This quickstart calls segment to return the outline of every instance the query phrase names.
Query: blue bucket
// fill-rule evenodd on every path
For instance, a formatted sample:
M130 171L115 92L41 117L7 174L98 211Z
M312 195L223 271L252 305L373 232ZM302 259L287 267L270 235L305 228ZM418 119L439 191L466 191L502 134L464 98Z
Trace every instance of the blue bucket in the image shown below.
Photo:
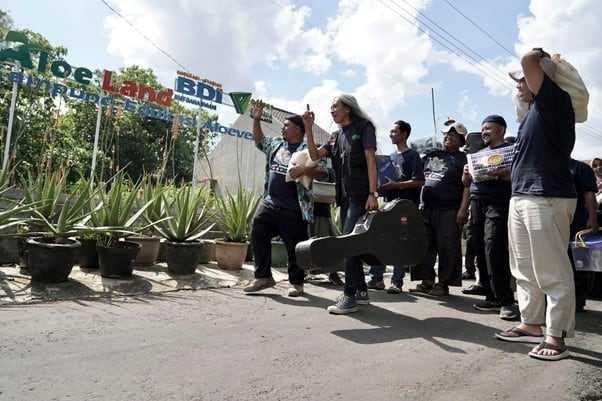
M594 232L591 230L585 230L577 233L575 237L575 241L570 242L573 257L576 270L583 271L587 271L602 272L602 236L600 231Z

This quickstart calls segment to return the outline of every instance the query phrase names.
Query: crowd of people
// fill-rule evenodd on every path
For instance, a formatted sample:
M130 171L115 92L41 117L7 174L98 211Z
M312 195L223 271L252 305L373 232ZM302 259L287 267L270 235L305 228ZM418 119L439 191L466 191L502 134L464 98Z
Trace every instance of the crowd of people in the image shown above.
M390 286L386 287L383 278L386 265L369 266L370 281L366 281L362 256L345 257L342 265L345 275L343 291L327 309L332 315L358 312L358 305L370 303L368 289L385 290L391 294L401 294L405 272L409 271L411 280L420 282L408 291L441 297L449 295L449 286L462 286L462 278L476 278L475 284L461 291L466 294L483 295L484 299L472 305L478 310L499 312L500 319L520 322L510 329L496 333L498 340L538 344L528 353L532 358L558 361L569 356L564 339L574 335L575 313L583 311L595 279L592 272L576 271L568 243L577 232L586 229L598 232L602 191L602 159L596 158L589 164L571 159L575 138L575 117L570 95L556 84L541 67L540 59L550 56L540 48L527 52L521 59L522 69L508 74L516 83L519 100L529 105L515 138L506 137L506 119L496 114L486 116L481 123L481 146L469 150L473 153L509 150L512 157L510 166L492 167L477 177L469 167L466 142L468 131L462 123L450 119L443 129L443 149L435 149L422 156L408 146L411 124L403 120L394 121L388 135L396 149L389 157L399 174L378 184L375 125L351 94L335 96L330 108L332 119L339 127L324 144L316 144L312 130L315 115L308 105L303 115L292 115L284 121L281 138L266 137L261 130L260 120L264 105L260 100L253 105L253 133L256 145L267 156L264 199L252 222L251 241L255 265L255 279L244 291L252 294L275 285L271 270L270 239L276 236L282 237L288 252L289 296L303 296L304 270L296 263L295 244L309 238L309 228L315 225L312 185L304 185L299 177L334 181L342 234L350 234L365 212L378 209L380 200L408 199L421 208L427 235L427 251L424 260L416 266L394 266ZM306 151L312 164L289 166L291 154ZM462 272L462 234L466 238L465 273ZM332 168L326 167L325 159L330 159Z

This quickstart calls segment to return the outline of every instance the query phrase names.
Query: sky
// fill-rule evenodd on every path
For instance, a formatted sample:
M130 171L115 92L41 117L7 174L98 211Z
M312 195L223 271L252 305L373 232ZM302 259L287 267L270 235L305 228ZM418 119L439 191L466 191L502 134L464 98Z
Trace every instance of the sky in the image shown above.
M248 92L279 108L302 114L308 104L316 116L316 123L328 131L337 129L328 111L336 94L351 93L376 124L379 153L387 154L394 150L387 135L394 121L403 119L412 125L410 141L438 134L445 120L452 118L465 124L469 131L479 131L483 118L491 114L501 114L508 123L507 135L515 135L518 127L511 96L515 84L506 74L520 67L520 56L534 47L542 47L551 54L558 53L577 68L590 93L588 121L577 125L577 138L572 157L583 160L602 156L602 36L602 2L597 0L220 0L3 0L0 8L8 12L16 29L29 29L44 35L53 46L65 46L69 51L66 60L73 66L114 70L134 65L152 69L164 86L172 88L177 70L183 70L221 84L225 92ZM217 112L221 124L227 126L237 119L233 107L219 106Z

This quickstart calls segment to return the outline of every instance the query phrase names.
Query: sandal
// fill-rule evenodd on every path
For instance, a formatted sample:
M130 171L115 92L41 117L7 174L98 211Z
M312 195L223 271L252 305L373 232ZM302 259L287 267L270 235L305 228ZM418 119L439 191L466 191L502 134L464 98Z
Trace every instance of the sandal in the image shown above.
M529 352L529 356L537 359L544 360L555 361L560 360L571 356L568 350L565 346L561 346L543 341L531 351ZM545 349L554 351L557 353L552 355L540 354L538 352Z
M495 336L499 339L505 341L514 342L537 343L541 343L544 339L543 334L539 335L535 335L517 327L513 327L509 330L495 333ZM512 332L513 334L508 335Z

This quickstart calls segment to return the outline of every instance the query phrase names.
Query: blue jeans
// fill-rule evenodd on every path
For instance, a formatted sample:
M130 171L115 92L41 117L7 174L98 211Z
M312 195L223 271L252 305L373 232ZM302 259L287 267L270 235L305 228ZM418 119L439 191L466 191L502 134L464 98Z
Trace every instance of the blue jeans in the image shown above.
M406 269L404 266L399 266L395 265L393 268L393 274L390 282L397 284L402 285L404 277L405 277ZM382 280L386 267L385 265L375 265L370 267L369 273L373 280Z
M361 256L353 256L344 258L345 285L344 292L347 296L355 297L356 290L363 291L367 291L367 286L364 275L363 264ZM340 206L340 216L343 234L348 234L352 232L359 218L363 216L366 212L365 207L366 198L353 199L347 198Z

